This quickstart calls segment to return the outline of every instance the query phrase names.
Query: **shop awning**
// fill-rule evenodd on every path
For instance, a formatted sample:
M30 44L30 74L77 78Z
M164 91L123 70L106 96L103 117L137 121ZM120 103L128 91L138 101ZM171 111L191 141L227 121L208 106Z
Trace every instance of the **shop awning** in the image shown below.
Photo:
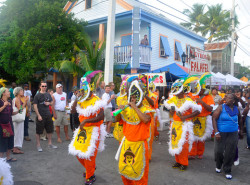
M181 59L181 55L183 54L183 52L182 48L181 43L176 41L176 43L175 41L176 47L178 51L180 57Z
M168 38L166 37L160 36L164 49L166 57L167 56L172 56L172 54L168 40Z
M177 64L176 63L172 63L172 64L166 66L153 71L151 72L155 73L164 72L168 72L175 76L180 78L184 78L188 76L188 73Z

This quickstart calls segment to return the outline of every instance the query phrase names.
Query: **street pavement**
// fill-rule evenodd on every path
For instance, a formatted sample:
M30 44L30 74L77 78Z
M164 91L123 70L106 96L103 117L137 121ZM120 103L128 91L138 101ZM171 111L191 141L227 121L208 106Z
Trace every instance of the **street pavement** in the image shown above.
M174 157L169 154L167 142L168 140L167 131L160 132L160 138L158 142L154 141L153 148L152 160L149 167L149 185L216 185L250 185L250 150L245 149L246 143L246 139L239 141L239 150L240 162L239 166L233 166L232 172L233 178L232 180L226 180L224 174L219 174L215 173L215 164L213 155L214 149L214 142L210 140L206 142L206 147L204 157L202 160L190 160L188 169L184 172L172 168L171 165L175 162ZM15 185L80 185L84 184L83 176L82 175L85 170L75 157L68 154L68 149L69 141L65 141L65 136L61 127L61 136L64 143L56 143L56 133L53 134L53 144L57 145L59 149L48 149L47 145L47 141L41 141L43 152L37 153L35 141L35 123L31 122L29 124L29 131L32 142L24 141L23 147L24 155L14 155L19 161L11 163L12 171L14 177ZM122 181L118 171L118 163L114 159L119 143L113 138L107 138L105 141L106 146L105 151L98 153L96 162L97 168L95 175L97 180L94 184L99 185L122 185ZM72 132L69 133L72 137Z

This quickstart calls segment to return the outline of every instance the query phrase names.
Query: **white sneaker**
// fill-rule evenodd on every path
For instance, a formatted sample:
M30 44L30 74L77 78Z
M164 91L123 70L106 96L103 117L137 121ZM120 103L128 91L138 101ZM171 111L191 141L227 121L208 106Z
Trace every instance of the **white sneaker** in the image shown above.
M43 151L41 147L42 146L37 146L37 150L38 152L42 152Z
M231 180L232 179L232 175L231 174L227 174L225 175L226 179Z
M113 138L114 137L112 133L110 133L109 136L109 138Z
M57 146L50 144L52 145L48 145L48 148L53 149L57 149Z
M215 171L216 169L216 173L221 173L221 169L216 168Z
M234 162L234 166L238 166L239 164L239 158L235 161Z

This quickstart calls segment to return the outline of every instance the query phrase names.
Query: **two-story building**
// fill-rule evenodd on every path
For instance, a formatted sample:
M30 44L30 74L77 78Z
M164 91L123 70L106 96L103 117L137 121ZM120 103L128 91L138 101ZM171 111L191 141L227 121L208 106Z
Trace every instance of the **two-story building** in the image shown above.
M187 54L187 48L189 45L197 48L204 49L204 43L206 39L183 27L175 22L171 21L171 17L167 17L155 11L143 4L135 0L116 0L115 31L114 65L116 69L122 69L126 68L126 72L130 73L131 69L131 63L133 60L133 53L135 48L139 48L139 60L140 66L137 70L137 72L153 72L166 66L174 63L182 65L181 56L183 53ZM104 40L106 35L107 27L107 19L109 8L109 1L101 0L80 0L78 1L70 1L65 5L64 10L68 13L73 13L77 19L82 19L88 22L85 31L89 34L93 41ZM139 19L139 34L133 30L133 26ZM139 16L135 17L134 12L135 8L139 10ZM138 47L133 47L135 43ZM135 41L140 41L136 43Z
M216 73L219 72L226 75L226 74L230 74L231 68L231 42L227 41L228 42L223 42L209 43L205 44L205 50L211 52L211 68L212 72ZM239 68L240 64L236 63L234 63L234 76L238 75L239 73Z

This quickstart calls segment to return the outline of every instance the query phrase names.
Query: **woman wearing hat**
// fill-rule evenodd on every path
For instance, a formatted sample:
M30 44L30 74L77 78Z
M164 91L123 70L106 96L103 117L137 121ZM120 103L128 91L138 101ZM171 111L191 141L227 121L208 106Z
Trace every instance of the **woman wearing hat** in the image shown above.
M0 133L0 158L2 158L4 157L4 153L6 153L6 157L8 162L12 162L16 161L16 159L11 157L10 155L14 145L14 137L13 130L12 117L13 111L11 101L7 100L10 98L10 93L8 89L4 87L0 88Z

